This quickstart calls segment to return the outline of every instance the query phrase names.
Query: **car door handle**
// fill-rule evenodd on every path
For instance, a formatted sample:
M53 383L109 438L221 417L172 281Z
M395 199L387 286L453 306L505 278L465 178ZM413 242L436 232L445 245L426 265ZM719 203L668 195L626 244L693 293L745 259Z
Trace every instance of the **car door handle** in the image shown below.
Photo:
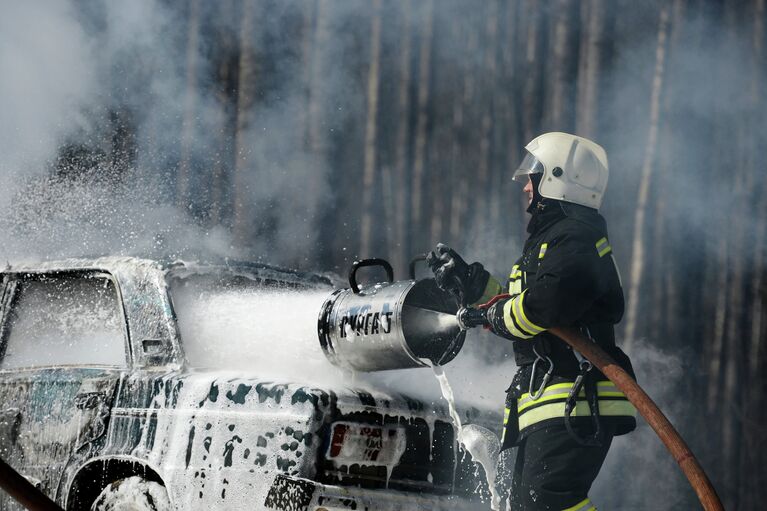
M101 392L87 392L76 395L74 401L76 408L82 410L95 408L106 401L107 397L105 393Z

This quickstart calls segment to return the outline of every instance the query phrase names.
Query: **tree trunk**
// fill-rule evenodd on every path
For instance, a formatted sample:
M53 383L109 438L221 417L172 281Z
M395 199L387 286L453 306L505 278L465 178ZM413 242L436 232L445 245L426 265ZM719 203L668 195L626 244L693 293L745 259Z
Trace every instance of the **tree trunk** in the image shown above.
M738 440L742 433L742 418L735 415L735 410L742 410L743 398L742 388L749 388L749 381L741 375L741 369L746 367L744 352L745 344L743 324L743 291L745 286L744 275L744 243L743 222L738 222L729 238L729 245L733 254L730 277L727 287L721 289L727 297L727 307L729 311L724 339L724 374L721 405L722 401L727 404L722 415L722 449L724 466L728 468L724 473L724 498L731 510L737 508L733 501L737 502L737 464L740 453ZM735 177L735 204L743 203L738 199L744 195L744 175ZM739 214L735 218L743 218ZM736 207L736 211L742 208Z
M365 130L363 181L361 241L360 248L360 255L366 258L371 256L371 248L373 208L373 200L375 180L376 158L376 131L378 111L379 77L381 37L381 0L373 0L373 8L370 47L370 63L368 71L367 96L367 114Z
M314 46L315 34L314 26L317 14L317 0L302 3L301 34L301 82L300 87L303 98L305 101L305 107L299 113L300 118L299 127L303 130L302 135L302 140L307 151L311 151L311 117L310 113L312 94L312 85L313 73L315 62L315 50Z
M253 208L250 203L248 175L251 170L249 159L249 150L247 136L247 130L249 125L250 109L253 103L253 90L255 75L255 68L253 44L253 35L255 16L255 2L247 1L242 3L239 38L240 52L238 71L235 147L235 166L233 182L234 212L233 231L236 242L242 246L249 242Z
M431 56L433 24L433 0L427 0L424 5L424 25L421 38L419 62L417 117L412 182L410 239L414 240L418 233L424 232L423 217L423 188L424 180L427 134L427 125L429 118L428 106L429 102Z
M506 76L503 69L509 56L506 50L507 38L504 32L503 21L510 21L503 1L493 7L493 15L499 20L494 23L494 33L492 40L493 56L492 54L493 79L490 85L493 91L491 119L492 123L492 129L489 135L490 152L489 159L490 174L489 178L490 186L488 192L490 199L490 213L488 219L496 236L505 242L496 244L498 255L496 259L507 258L500 253L506 253L507 244L509 239L508 230L509 221L500 213L507 208L511 197L505 193L507 183L512 180L510 170L506 165L506 155L510 148L506 146L507 130L510 121L509 98L511 91L507 89ZM510 27L504 29L510 31Z
M675 222L676 216L670 210L673 206L673 198L668 198L673 187L673 175L677 150L676 145L672 142L676 118L672 109L675 99L674 85L675 81L674 49L678 47L684 12L684 0L674 0L670 20L669 36L666 53L667 70L662 90L663 95L659 117L665 120L658 128L659 139L657 143L655 170L650 185L651 195L655 200L653 219L650 259L646 262L654 270L644 279L652 284L648 288L651 294L651 307L644 316L649 319L649 339L667 339L667 343L677 342L678 338L671 334L671 326L674 316L675 273L671 268L674 240L674 236L667 240L667 234L681 227Z
M319 182L320 176L327 175L331 183L340 172L329 163L329 127L327 118L329 100L326 76L327 69L334 65L329 60L331 9L333 4L328 0L316 0L312 38L312 47L308 95L308 127L308 145L313 174L313 182ZM319 237L324 240L317 250L317 259L321 261L338 261L339 243L347 243L340 236L338 225L335 221L339 204L328 201L319 213Z
M521 0L521 12L518 18L526 21L520 28L520 40L524 54L520 68L520 74L524 77L521 86L522 91L521 106L521 131L523 138L523 144L530 142L534 137L540 134L542 93L542 67L538 62L543 46L541 39L541 35L544 16L540 13L541 4L532 0ZM526 211L528 206L526 198L520 193L518 216L523 219L523 226L529 218ZM524 154L519 154L514 159L512 169L516 168Z
M309 146L314 158L324 162L326 155L327 143L323 125L322 101L323 97L322 91L324 74L324 66L328 64L325 60L324 52L329 36L328 24L329 20L329 9L328 0L317 0L316 9L316 25L314 33L313 52L309 90L308 120L309 130Z
M542 67L538 61L541 51L539 40L542 21L543 17L539 11L541 5L533 0L524 0L524 12L520 18L528 20L526 26L525 62L523 72L525 79L523 89L523 109L524 141L529 141L538 134L540 123L541 83Z
M497 65L496 61L497 55L496 49L497 43L499 6L497 0L490 0L488 7L489 11L486 18L484 47L485 51L482 73L483 95L483 109L480 127L480 142L477 175L479 204L486 206L476 211L482 216L478 220L478 225L488 224L491 230L497 228L496 224L487 221L491 216L492 205L499 203L495 198L498 191L489 186L490 182L490 166L493 130L494 126L495 100L496 85L495 87Z
M740 449L743 455L738 476L740 484L741 508L746 509L758 509L763 506L763 483L754 474L762 474L766 456L763 449L754 449L753 445L764 445L767 440L764 425L766 402L763 391L766 381L763 371L762 343L763 335L763 312L767 307L767 299L764 279L765 273L765 246L767 242L767 182L758 163L763 149L759 147L758 140L764 132L762 87L764 83L765 0L755 0L753 4L753 28L751 41L752 69L749 86L750 107L747 138L748 142L747 163L750 179L749 190L754 190L748 203L755 203L754 236L748 243L753 247L750 256L748 269L750 280L747 290L747 296L750 336L742 341L748 368L748 375L743 408L745 412L743 432L740 442Z
M408 152L408 143L410 136L410 126L409 115L410 107L411 63L412 59L411 52L412 39L411 18L411 0L402 0L402 31L398 89L397 98L398 115L395 154L394 185L394 237L396 249L392 246L395 256L393 260L395 272L406 266L409 251L407 222L408 216Z
M188 210L190 197L191 152L195 137L195 100L197 93L197 58L199 49L200 9L200 0L191 0L189 4L186 55L186 87L184 99L184 107L181 131L181 156L177 178L177 187L176 198L179 209Z
M767 179L761 177L762 191L756 194L758 204L755 217L757 229L753 243L751 297L752 308L751 315L751 338L749 350L750 373L756 381L758 356L760 347L761 319L762 301L764 297L760 292L764 284L764 274L767 240ZM761 112L764 105L763 97L764 75L765 0L755 0L754 5L752 46L753 58L752 68L753 74L750 86L750 91L752 107L751 112ZM756 139L758 133L764 133L764 118L755 114L756 120L753 124L754 131L750 135L750 169L758 183L761 172L758 163L761 150Z
M629 291L627 303L626 326L623 346L628 350L635 339L638 312L639 292L643 277L645 256L644 251L644 228L650 184L655 158L659 122L660 98L663 87L663 79L665 70L666 44L669 21L669 9L668 5L662 5L660 14L656 53L656 58L650 102L650 120L640 181L640 185L635 213Z
M568 24L572 5L570 0L556 0L551 16L550 37L550 55L546 64L547 103L545 110L547 121L543 131L569 131L566 125L565 110L568 98L566 92L569 80L567 75L568 61L576 55L569 55L568 34Z
M452 116L453 140L451 146L451 160L453 161L454 177L453 181L456 185L451 200L450 240L458 240L463 238L470 195L472 191L470 184L472 173L466 156L468 143L466 133L467 119L470 115L477 85L474 69L470 67L463 68L464 77L462 87L462 97L454 102ZM466 23L466 58L463 62L471 62L471 55L475 54L479 45L478 40L478 30ZM459 32L459 26L454 29Z
M432 63L434 70L431 80L433 84L431 95L439 100L432 109L433 114L430 120L431 127L427 155L430 168L427 174L428 187L424 191L424 195L431 198L424 206L428 214L429 223L427 227L427 234L418 246L413 247L414 252L424 252L439 242L445 242L445 231L449 224L450 206L449 197L451 193L451 179L455 170L450 153L444 149L450 147L453 135L452 130L451 107L457 97L453 85L461 75L452 66L442 65L444 61L437 60ZM455 24L447 22L436 25L432 38L436 42L455 37ZM455 4L451 2L448 8L452 8Z
M508 130L506 136L506 148L505 171L512 175L524 156L524 146L530 141L525 139L524 106L523 101L518 100L524 82L518 78L519 74L521 50L524 46L522 36L526 35L524 31L526 23L520 21L520 1L515 1L510 5L506 20L506 25L508 32L504 46L504 65L506 78L504 99L509 102L508 115ZM526 199L522 193L518 183L513 181L508 174L503 181L502 194L509 201L506 206L507 232L510 240L521 241L528 220Z
M215 94L218 108L217 112L216 153L213 159L213 172L210 187L210 206L209 213L211 225L221 225L231 212L228 205L231 195L227 193L227 178L231 174L233 166L233 143L236 133L235 100L231 91L235 78L235 70L232 64L232 57L236 48L236 41L228 30L219 36L219 44L216 74L217 85ZM234 16L234 6L232 0L220 0L219 5L220 16L228 22L233 22Z
M596 115L598 111L599 79L601 74L604 40L606 0L586 0L581 3L581 37L577 86L576 121L576 133L587 138L593 138L596 134Z
M727 295L723 292L716 293L714 324L712 331L711 350L708 371L709 375L708 379L707 406L710 415L717 414L720 407L721 372L723 347L725 340L725 323L727 316ZM714 267L718 269L718 280L716 289L721 290L726 289L729 274L727 270L729 261L728 236L722 235L719 242L719 249Z

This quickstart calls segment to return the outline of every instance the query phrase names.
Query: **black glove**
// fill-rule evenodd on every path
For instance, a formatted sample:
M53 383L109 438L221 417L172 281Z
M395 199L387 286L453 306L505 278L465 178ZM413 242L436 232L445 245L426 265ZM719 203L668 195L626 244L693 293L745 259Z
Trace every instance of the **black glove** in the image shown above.
M488 325L487 313L487 309L479 309L468 307L462 307L456 315L458 322L462 330L467 330L474 327Z
M434 273L436 282L439 288L452 293L458 297L462 303L469 304L474 303L482 297L490 275L479 262L475 262L469 265L452 249L445 245L440 243L435 250L427 255L426 261Z

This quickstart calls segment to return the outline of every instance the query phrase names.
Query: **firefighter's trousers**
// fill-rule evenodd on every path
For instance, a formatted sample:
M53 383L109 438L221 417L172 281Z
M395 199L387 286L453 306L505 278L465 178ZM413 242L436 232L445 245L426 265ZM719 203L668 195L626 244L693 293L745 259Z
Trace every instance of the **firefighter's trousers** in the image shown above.
M579 444L567 431L564 424L556 424L530 433L519 443L511 484L511 509L529 511L547 510L592 511L597 509L588 497L588 493L605 459L613 437L612 431L604 431L601 447L589 447ZM589 431L581 431L585 436Z

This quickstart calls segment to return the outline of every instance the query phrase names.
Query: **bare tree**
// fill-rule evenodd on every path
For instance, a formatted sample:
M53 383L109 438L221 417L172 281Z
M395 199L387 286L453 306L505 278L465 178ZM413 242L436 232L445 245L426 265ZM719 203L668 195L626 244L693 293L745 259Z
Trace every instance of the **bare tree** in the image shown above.
M652 285L646 286L651 297L652 308L645 311L649 326L648 331L650 339L675 339L672 334L674 319L676 289L675 274L670 268L670 263L667 254L673 241L669 242L667 234L675 228L674 219L669 210L669 192L677 151L674 143L672 143L675 118L672 113L673 106L676 99L674 87L674 49L679 47L684 15L684 0L674 0L670 16L669 36L666 53L666 79L664 80L659 117L665 120L658 127L659 138L656 150L654 176L650 185L654 202L652 233L649 252L649 265L654 269L646 279Z
M764 297L760 292L764 284L766 258L767 232L767 180L762 179L762 192L757 194L759 200L755 217L757 221L757 227L752 245L753 249L752 259L753 263L751 289L752 295L750 300L752 304L751 317L751 337L749 350L750 374L756 379L761 337L762 326L761 322L762 318L761 310ZM752 106L752 112L761 112L764 105L763 93L764 75L765 0L756 0L754 4L752 46L753 63L752 65L753 73L750 83L750 95ZM755 130L751 135L750 154L749 166L757 184L759 179L756 175L761 171L757 163L760 151L756 138L756 133L760 133L758 126L754 126Z
M523 0L523 12L521 16L528 20L524 36L525 44L525 57L523 67L524 76L523 97L523 116L524 140L531 140L537 132L540 123L539 116L539 107L542 94L539 88L542 68L538 60L542 50L539 43L542 17L540 10L542 6L533 0Z
M550 29L550 54L546 59L547 77L545 81L548 87L547 99L545 113L547 120L547 129L565 130L565 112L567 101L567 89L568 85L567 66L568 59L576 57L570 54L568 27L573 4L570 0L557 0L551 14L552 22Z
M433 0L427 0L423 6L424 26L421 35L421 41L419 55L418 91L414 157L412 179L411 214L411 232L421 232L423 216L423 190L426 153L428 110L430 83L433 22Z
M581 11L581 37L577 86L576 119L576 132L580 135L592 139L596 133L595 121L596 117L603 48L605 44L604 37L606 18L606 9L605 0L586 0L580 3Z
M750 335L743 339L742 355L748 367L744 405L743 433L740 437L740 451L742 455L738 476L741 501L743 509L758 509L763 503L764 475L761 479L754 474L763 474L762 468L767 459L763 449L754 449L753 446L767 444L767 434L764 427L766 398L761 390L764 386L764 348L765 330L763 322L767 317L767 285L765 285L767 232L767 180L763 179L761 167L758 163L761 152L758 142L764 125L760 114L763 110L765 14L765 0L754 0L752 18L753 22L750 52L752 56L749 89L750 110L747 136L746 165L749 175L748 190L754 190L755 203L754 232L750 242L752 249L749 258L750 281L748 285L746 303L749 317ZM743 389L741 372L740 384Z
M314 158L323 161L326 155L327 143L325 133L323 129L323 114L322 110L324 65L327 65L324 52L329 36L329 8L328 0L317 0L316 9L316 17L313 44L313 50L311 62L308 108L308 130L309 146Z
M236 129L236 123L234 99L231 85L235 77L236 70L232 64L237 42L232 34L228 31L223 31L218 38L220 46L216 63L216 88L215 95L218 107L216 120L217 130L215 134L216 142L216 153L213 161L210 188L210 221L214 225L223 223L228 207L225 203L230 196L226 191L226 183L227 177L231 172L233 165L232 147ZM219 5L219 15L228 23L233 21L234 15L234 6L232 0L220 0Z
M656 49L656 57L650 102L650 121L648 135L644 153L644 160L640 180L640 185L635 214L629 289L627 308L624 346L629 349L635 337L638 311L639 291L642 281L644 269L644 231L650 182L655 160L660 108L660 100L665 69L666 49L669 20L669 6L664 4L660 9L658 35Z
M379 78L381 39L381 0L374 0L371 28L370 45L370 60L368 72L367 95L367 112L365 128L364 159L363 177L362 218L360 252L365 258L371 254L371 246L374 186L375 182L376 158L376 131L378 112Z
M490 165L492 137L493 133L494 99L496 92L495 81L497 72L496 51L499 17L499 6L497 0L491 0L488 4L488 10L485 31L483 73L483 90L487 91L485 95L480 127L480 142L477 175L479 197L486 206L480 213L485 219L489 218L490 206L496 193L488 186L490 181Z
M461 91L463 95L453 103L452 120L453 135L451 145L451 157L453 172L453 177L452 181L455 185L451 199L450 234L450 239L459 239L464 233L469 200L472 192L470 185L472 172L466 163L470 160L466 157L468 143L464 134L467 129L467 117L471 115L472 105L476 95L477 81L473 67L468 66L463 69L464 77ZM476 27L467 26L463 35L466 39L466 61L471 62L470 56L476 52L479 45L478 31ZM459 28L456 24L454 31L459 33Z
M186 53L186 88L184 98L184 106L181 133L181 155L177 177L177 190L176 197L178 205L184 210L188 207L189 198L191 155L191 148L194 139L195 123L195 100L197 92L197 65L199 46L200 16L200 0L191 0L189 6Z
M506 80L504 87L507 91L507 95L511 94L509 100L509 128L505 139L506 147L505 163L508 171L513 172L523 156L523 147L529 141L525 110L525 102L519 100L519 91L524 89L526 85L527 75L521 78L516 70L526 65L527 51L526 47L529 41L529 35L526 31L526 22L521 21L522 16L519 12L524 4L518 1L511 4L507 18L508 35L504 50L504 57ZM527 219L526 213L527 201L521 193L516 182L510 179L504 179L503 197L517 197L516 202L512 201L514 209L509 208L510 217L517 221L507 221L509 235L517 235L524 231L524 226Z
M407 171L408 163L408 142L410 135L409 113L411 104L410 97L411 73L411 64L412 58L411 51L412 39L411 16L411 0L403 0L401 9L402 15L402 26L401 49L399 65L399 80L397 90L397 101L398 115L395 154L394 183L396 191L394 195L394 236L395 244L399 245L397 249L393 248L395 256L393 260L394 268L404 268L408 256L406 252L409 248L407 241L406 221L408 216L407 199L408 179Z
M255 76L255 63L253 45L253 34L255 18L255 2L247 1L242 3L239 37L240 53L238 76L235 146L235 165L233 183L234 211L233 228L234 236L239 243L243 244L248 240L251 223L251 212L248 181L246 174L250 171L249 150L247 146L247 129L249 124L250 110L253 103L253 88Z

